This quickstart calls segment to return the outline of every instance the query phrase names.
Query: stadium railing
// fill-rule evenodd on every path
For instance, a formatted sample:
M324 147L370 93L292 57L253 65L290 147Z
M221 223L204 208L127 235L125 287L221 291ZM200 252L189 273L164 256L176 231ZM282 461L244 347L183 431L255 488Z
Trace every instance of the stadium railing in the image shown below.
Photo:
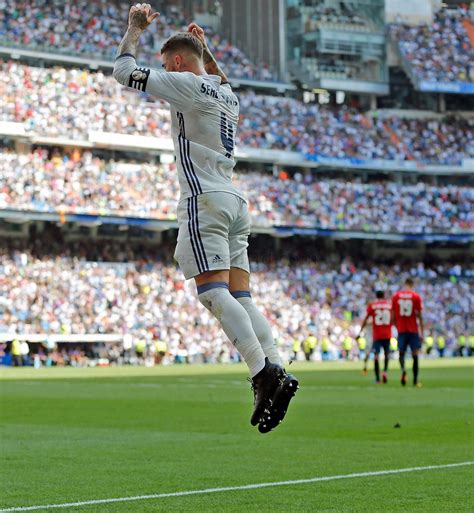
M396 242L419 241L430 243L435 242L456 242L463 243L474 242L474 232L430 233L389 232L336 229L325 229L317 227L277 226L252 226L252 233L272 235L277 237L304 236L316 236L340 239L354 239L358 240L365 239ZM179 228L176 220L164 220L138 217L123 215L69 213L51 206L51 211L46 212L12 209L0 209L0 219L5 219L13 222L44 221L60 223L75 223L92 226L103 225L115 225L132 226L154 231L162 231Z

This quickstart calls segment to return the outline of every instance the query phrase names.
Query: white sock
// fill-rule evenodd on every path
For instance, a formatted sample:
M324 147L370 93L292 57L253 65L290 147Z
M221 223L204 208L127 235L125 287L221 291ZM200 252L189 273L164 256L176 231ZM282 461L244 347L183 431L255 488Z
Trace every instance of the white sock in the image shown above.
M244 291L236 291L231 293L245 309L251 321L253 329L259 341L264 353L268 358L270 362L278 365L283 366L282 360L277 348L270 325L265 317L255 305L251 297L250 292Z
M198 287L199 300L216 318L220 323L224 331L229 339L235 346L244 359L250 371L252 378L265 367L265 355L257 337L253 330L251 321L245 309L229 292L227 283L223 282L212 282Z

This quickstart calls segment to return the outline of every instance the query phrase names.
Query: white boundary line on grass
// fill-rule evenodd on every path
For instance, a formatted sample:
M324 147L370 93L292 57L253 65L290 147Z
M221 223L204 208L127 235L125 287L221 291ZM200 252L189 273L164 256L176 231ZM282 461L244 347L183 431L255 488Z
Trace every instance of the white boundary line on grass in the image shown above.
M0 510L0 513L8 513L38 510L45 509L53 509L78 507L83 506L147 500L203 494L216 493L231 491L247 490L271 487L294 485L313 483L336 480L397 474L429 470L443 469L474 465L474 461L467 461L467 462L439 465L434 465L400 469L373 471L341 475L337 475L304 479L274 482L216 488L212 488L168 493L155 494L117 498L101 499L59 504L53 504L37 506L15 507Z

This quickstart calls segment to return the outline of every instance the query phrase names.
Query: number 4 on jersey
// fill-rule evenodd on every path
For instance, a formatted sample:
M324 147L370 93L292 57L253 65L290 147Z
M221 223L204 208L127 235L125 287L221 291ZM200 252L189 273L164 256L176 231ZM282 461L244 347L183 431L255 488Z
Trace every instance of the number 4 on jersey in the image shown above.
M235 131L233 125L227 118L226 114L223 112L221 112L221 140L224 147L226 151L226 157L230 158L234 149L234 137Z

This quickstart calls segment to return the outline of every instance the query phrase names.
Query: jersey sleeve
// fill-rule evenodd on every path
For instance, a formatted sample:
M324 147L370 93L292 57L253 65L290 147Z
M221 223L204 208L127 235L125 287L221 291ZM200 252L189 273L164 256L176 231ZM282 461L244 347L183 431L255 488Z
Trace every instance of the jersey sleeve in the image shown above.
M136 62L135 57L130 54L123 54L116 59L113 72L114 78L122 85L141 91L146 92L169 103L181 111L184 112L191 110L194 104L196 92L199 88L198 79L194 74L187 72L161 72L145 67L139 67Z
M372 316L373 312L372 304L368 304L367 308L367 312L366 312L368 317Z

